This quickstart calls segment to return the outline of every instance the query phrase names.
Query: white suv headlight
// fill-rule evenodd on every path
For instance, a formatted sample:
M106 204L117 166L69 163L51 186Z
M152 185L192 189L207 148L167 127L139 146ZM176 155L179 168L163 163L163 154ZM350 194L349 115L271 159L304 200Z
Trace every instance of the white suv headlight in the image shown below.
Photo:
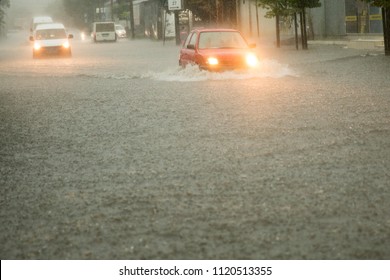
M41 49L41 45L37 42L35 42L34 45L34 49L37 51Z
M68 41L67 41L65 42L64 42L62 46L67 49L71 46L70 45Z

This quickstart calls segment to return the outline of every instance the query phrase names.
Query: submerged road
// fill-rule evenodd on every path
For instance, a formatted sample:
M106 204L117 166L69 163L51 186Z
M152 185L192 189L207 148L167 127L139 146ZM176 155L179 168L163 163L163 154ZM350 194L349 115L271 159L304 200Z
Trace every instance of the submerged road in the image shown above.
M389 59L380 51L371 52L328 46L311 46L307 53L285 47L280 50L260 45L257 49L262 63L259 69L249 73L208 73L189 68L182 71L178 66L178 48L170 41L164 44L147 40L125 40L110 44L95 44L74 38L72 58L34 59L25 33L11 33L6 41L0 43L0 259L390 259L390 102Z

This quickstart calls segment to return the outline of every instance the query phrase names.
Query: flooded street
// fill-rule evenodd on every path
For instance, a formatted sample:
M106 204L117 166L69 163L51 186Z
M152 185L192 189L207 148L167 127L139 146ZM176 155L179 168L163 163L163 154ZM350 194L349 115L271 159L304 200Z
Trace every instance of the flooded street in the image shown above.
M0 46L0 251L1 259L390 259L390 102L389 59L381 52L346 49L335 46L310 46L308 51L296 51L287 47L277 50L271 46L258 45L257 50L261 63L260 68L249 72L208 73L193 67L182 69L178 66L178 48L173 41L120 40L116 43L95 43L80 40L78 33L72 42L73 57L33 59L27 33L12 33Z

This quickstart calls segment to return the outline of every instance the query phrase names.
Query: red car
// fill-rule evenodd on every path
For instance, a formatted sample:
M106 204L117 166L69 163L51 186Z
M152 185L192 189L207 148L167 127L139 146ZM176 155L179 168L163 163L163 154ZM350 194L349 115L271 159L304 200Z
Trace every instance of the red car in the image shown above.
M189 34L184 42L180 51L179 64L180 66L185 67L187 64L198 65L200 69L215 71L255 68L258 64L258 59L256 55L251 49L255 48L255 44L249 45L239 31L232 29L195 29Z

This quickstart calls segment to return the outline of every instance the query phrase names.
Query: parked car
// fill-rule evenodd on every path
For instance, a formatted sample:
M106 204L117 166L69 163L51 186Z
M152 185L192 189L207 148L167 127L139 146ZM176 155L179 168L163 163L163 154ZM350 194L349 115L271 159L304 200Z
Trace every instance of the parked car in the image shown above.
M125 28L121 25L119 24L115 24L115 29L117 36L117 38L126 38L127 36Z
M92 33L91 35L95 43L96 42L102 42L106 41L113 42L117 41L117 37L115 27L115 23L113 22L94 22L92 28Z
M37 25L35 30L30 38L33 43L33 58L37 58L46 55L58 55L71 56L71 46L69 40L73 38L72 34L68 35L63 24L59 23L50 23L46 24L41 24Z
M203 70L218 71L253 68L257 66L259 62L257 56L253 51L253 48L257 46L254 44L249 45L239 31L232 29L195 29L188 35L181 48L179 58L179 64L183 67L189 64L197 65Z

